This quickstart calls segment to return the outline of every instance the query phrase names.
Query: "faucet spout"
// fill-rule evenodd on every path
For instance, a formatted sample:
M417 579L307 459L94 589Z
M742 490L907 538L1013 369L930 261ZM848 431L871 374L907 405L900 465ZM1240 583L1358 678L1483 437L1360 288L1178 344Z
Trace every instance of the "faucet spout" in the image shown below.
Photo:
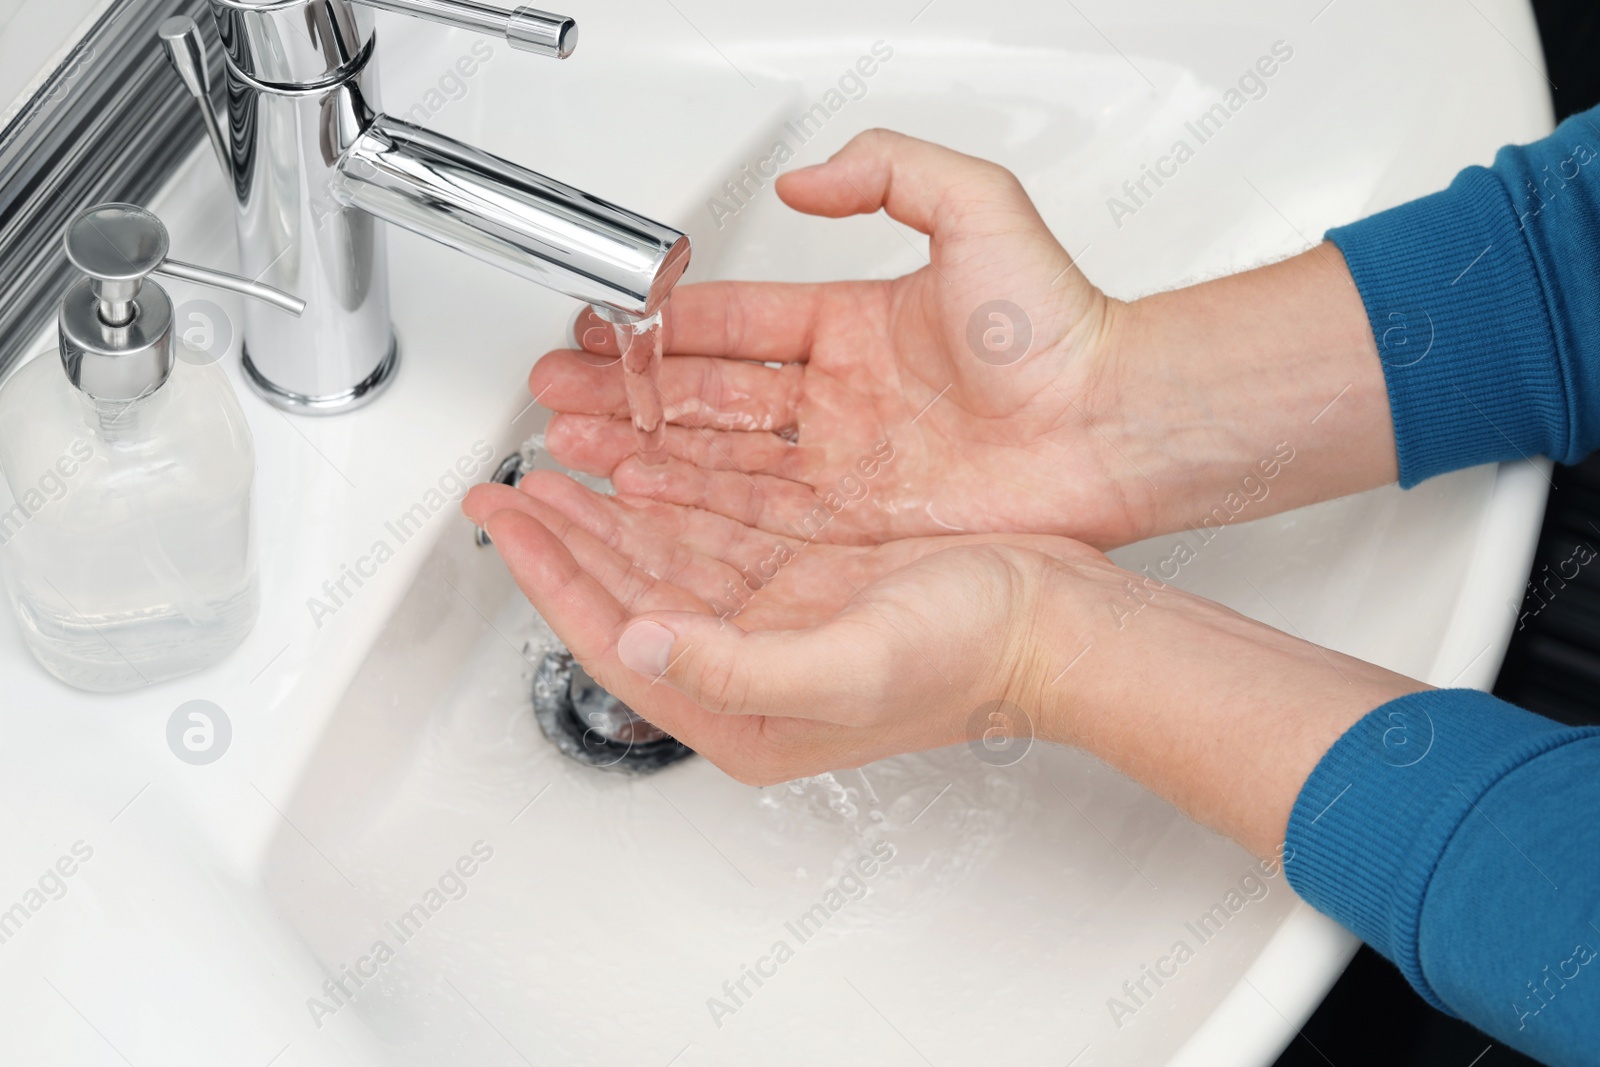
M647 316L659 309L688 266L691 240L684 233L473 147L387 115L377 115L343 154L335 169L332 192L345 207L358 209L571 297L629 316Z
M395 377L401 351L390 318L385 222L400 226L629 321L658 312L689 263L690 241L686 234L462 143L386 115L379 100L374 9L405 14L498 37L519 50L560 60L571 54L579 36L574 19L525 6L508 11L479 0L209 0L224 54L228 107L225 123L212 110L201 32L188 17L167 20L160 37L183 84L201 107L235 202L241 273L271 287L305 296L306 315L294 320L250 303L244 308L241 364L246 380L262 398L286 411L324 416L353 410L377 397Z

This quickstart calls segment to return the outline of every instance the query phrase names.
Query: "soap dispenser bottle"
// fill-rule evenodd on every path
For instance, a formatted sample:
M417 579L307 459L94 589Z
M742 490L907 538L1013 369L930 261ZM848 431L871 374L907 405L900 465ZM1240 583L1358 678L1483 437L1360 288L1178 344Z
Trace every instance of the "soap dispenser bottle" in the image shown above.
M51 674L81 689L104 692L124 691L190 673L223 657L240 643L254 624L259 601L251 526L254 443L226 374L216 364L175 360L171 298L147 276L156 273L244 293L298 315L305 305L293 297L250 281L167 259L168 235L158 217L134 205L108 204L86 210L69 225L65 239L68 260L86 276L70 287L59 309L59 362L43 356L23 365L0 388L0 552L7 591L29 650Z

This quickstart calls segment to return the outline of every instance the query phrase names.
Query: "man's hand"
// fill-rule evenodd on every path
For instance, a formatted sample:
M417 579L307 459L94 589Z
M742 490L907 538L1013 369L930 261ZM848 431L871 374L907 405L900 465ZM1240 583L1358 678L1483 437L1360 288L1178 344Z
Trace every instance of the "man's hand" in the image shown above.
M886 210L891 217L931 236L929 266L896 280L815 285L712 283L681 288L669 308L662 389L670 421L668 466L647 466L636 460L622 384L609 331L590 312L576 330L587 352L555 351L536 364L529 387L556 415L545 438L552 456L571 468L612 479L620 492L709 509L768 531L791 533L814 525L829 494L846 495L885 441L895 458L867 501L828 523L822 539L852 544L954 532L1070 530L1091 541L1124 542L1143 528L1151 488L1095 425L1119 401L1102 381L1109 371L1107 342L1117 307L1087 281L1046 227L1016 178L999 166L884 130L862 134L826 164L784 175L778 194L796 210L834 218Z
M833 546L774 535L701 510L641 499L600 496L557 474L535 471L516 489L479 485L464 502L467 515L486 527L530 601L593 677L623 701L743 782L768 784L967 740L972 712L999 700L1015 706L1038 739L1083 747L1265 856L1280 842L1298 789L1327 748L1362 714L1419 684L1315 646L1117 566L1080 542L1042 535L992 535L905 539L877 546Z
M970 712L986 702L1003 699L1037 712L1039 680L1055 661L1055 651L1036 644L1033 620L1049 568L1081 560L1109 567L1098 551L1052 537L956 537L901 540L880 546L837 546L770 534L698 509L594 493L562 475L534 471L519 488L476 486L463 505L468 515L487 528L525 593L563 642L607 690L742 781L768 784L961 741Z
M896 280L816 284L713 283L683 287L670 306L661 384L669 420L667 465L639 462L610 331L590 313L577 323L584 350L550 352L531 372L531 393L554 411L545 442L554 457L571 468L611 479L620 492L710 510L770 532L854 545L950 533L1050 533L1109 547L1197 525L1216 512L1265 457L1286 446L1299 458L1257 516L1383 484L1396 478L1393 434L1382 370L1364 309L1338 250L1327 244L1273 266L1127 304L1107 298L1084 277L1012 175L1001 167L902 135L875 130L859 136L825 164L784 175L778 194L796 210L831 218L880 211L930 236L930 265ZM861 500L862 470L887 454L894 457Z

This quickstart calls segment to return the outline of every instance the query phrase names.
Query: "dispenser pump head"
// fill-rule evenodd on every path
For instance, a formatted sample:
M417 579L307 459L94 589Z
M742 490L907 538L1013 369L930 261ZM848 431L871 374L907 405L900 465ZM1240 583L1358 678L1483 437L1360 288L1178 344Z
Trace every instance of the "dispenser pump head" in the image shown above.
M297 316L304 311L304 300L251 280L168 259L169 240L166 228L155 214L135 205L112 203L86 209L69 224L64 238L68 261L86 276L69 289L61 304L59 319L60 354L70 382L94 398L131 401L159 388L169 377L173 363L172 304L165 290L147 278L153 273L205 284L262 300Z
M169 245L168 233L158 218L146 210L132 205L107 204L82 213L69 225L65 240L67 258L72 265L87 276L97 301L98 316L107 327L126 327L136 315L135 300L147 276L166 261Z

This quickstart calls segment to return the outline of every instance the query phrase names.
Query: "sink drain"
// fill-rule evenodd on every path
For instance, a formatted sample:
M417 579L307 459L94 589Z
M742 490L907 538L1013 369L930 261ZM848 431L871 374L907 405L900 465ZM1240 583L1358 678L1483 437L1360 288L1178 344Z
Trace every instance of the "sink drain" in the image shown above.
M649 774L694 754L692 750L644 719L604 689L565 650L547 653L536 670L531 693L535 715L544 734L569 758L592 767L636 774Z

